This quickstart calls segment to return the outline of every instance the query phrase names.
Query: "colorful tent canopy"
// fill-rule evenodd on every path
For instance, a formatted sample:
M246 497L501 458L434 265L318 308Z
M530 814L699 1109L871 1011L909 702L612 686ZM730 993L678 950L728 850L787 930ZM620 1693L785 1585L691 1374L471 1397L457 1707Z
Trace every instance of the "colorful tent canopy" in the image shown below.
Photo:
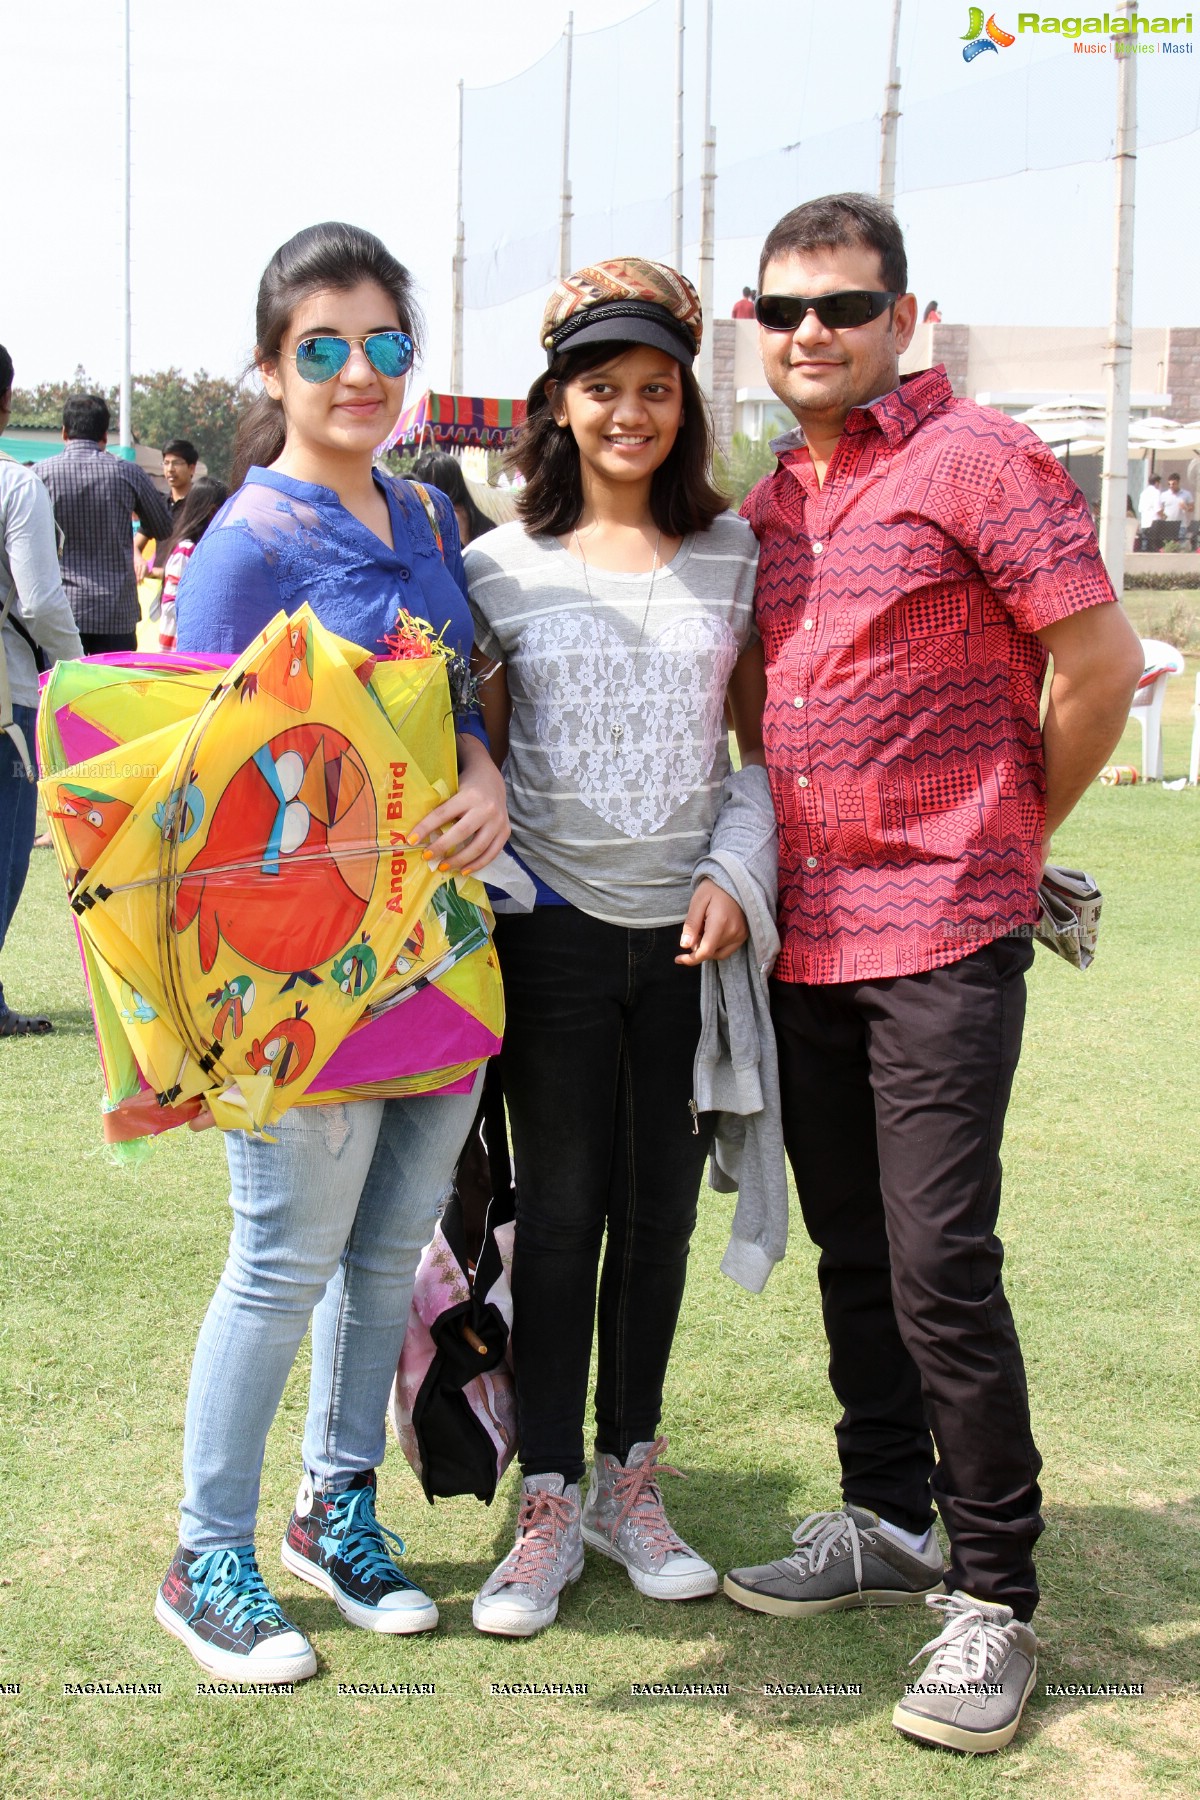
M526 420L526 404L523 400L464 396L427 392L401 414L391 435L381 448L381 452L399 447L479 448L500 449L506 447Z

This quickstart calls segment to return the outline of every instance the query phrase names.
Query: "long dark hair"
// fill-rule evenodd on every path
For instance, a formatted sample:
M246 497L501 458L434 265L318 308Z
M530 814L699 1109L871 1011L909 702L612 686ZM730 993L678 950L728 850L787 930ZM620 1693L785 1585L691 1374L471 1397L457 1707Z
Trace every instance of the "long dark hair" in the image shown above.
M464 540L464 546L495 527L495 522L484 513L474 500L460 464L455 457L443 451L432 451L419 456L409 472L412 479L436 487L447 496L455 507L463 510L467 516L469 531Z
M212 520L228 498L229 491L225 484L216 478L205 476L193 482L174 522L173 534L163 558L163 564L181 541L198 542Z
M572 432L556 425L547 388L550 383L564 384L638 346L627 342L605 342L563 352L529 390L526 422L507 460L525 477L517 498L518 512L528 533L561 536L575 528L584 507L579 451ZM681 536L707 528L728 506L728 500L712 483L713 432L708 406L691 370L680 364L684 418L670 453L653 475L649 504L655 526L666 536Z
M277 250L260 279L256 311L256 344L251 368L278 356L295 307L309 295L324 290L345 291L367 280L376 283L394 300L400 325L419 351L423 322L415 301L412 277L376 236L360 228L340 222L327 222L304 229ZM253 401L244 414L236 435L231 480L234 487L240 486L251 465L269 466L280 455L286 438L286 422L281 404L263 393Z

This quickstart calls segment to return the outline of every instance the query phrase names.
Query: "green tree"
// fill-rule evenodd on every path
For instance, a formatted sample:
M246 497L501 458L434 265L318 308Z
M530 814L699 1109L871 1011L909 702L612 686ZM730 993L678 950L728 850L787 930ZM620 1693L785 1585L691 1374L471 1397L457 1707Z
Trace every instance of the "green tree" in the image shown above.
M32 429L61 429L63 407L69 394L79 392L103 392L81 366L77 366L70 382L43 383L31 390L14 387L11 423L16 426Z
M190 377L175 367L133 377L132 422L134 442L160 447L172 438L183 437L194 443L212 475L228 480L237 425L252 396L238 383L200 370ZM61 426L63 406L70 393L99 392L107 399L115 421L119 410L119 390L115 387L105 390L77 366L71 381L44 383L32 390L15 390L12 424L31 428L52 429Z
M774 471L777 460L767 441L752 439L742 433L734 433L729 459L718 454L716 470L718 485L729 494L734 508L740 505L745 496L758 480Z
M175 367L133 378L132 419L135 441L160 447L174 437L186 438L196 445L211 474L224 481L229 477L237 426L252 397L239 383L198 370L190 379Z

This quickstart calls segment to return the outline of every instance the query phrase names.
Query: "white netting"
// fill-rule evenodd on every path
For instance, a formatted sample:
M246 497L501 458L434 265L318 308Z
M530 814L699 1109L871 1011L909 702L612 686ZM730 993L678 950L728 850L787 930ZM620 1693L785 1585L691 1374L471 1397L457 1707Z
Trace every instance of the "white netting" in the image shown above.
M545 284L558 272L565 45L561 40L541 59L512 80L484 88L465 90L463 130L463 210L467 248L465 302L468 307L490 307Z
M803 9L774 0L715 0L713 110L717 133L716 233L718 241L759 237L791 206L822 192L875 187L892 0L856 0L853 29L812 0ZM1009 48L964 65L961 40L967 13L937 0L906 0L900 46L902 81L896 196L1107 160L1113 149L1115 60L1111 53L1085 55L1060 37L1023 35ZM674 88L674 0L655 0L621 24L574 37L571 125L572 264L629 251L662 258L670 256ZM544 288L558 276L564 50L562 41L527 71L500 86L466 91L464 142L467 307L497 307ZM1194 79L1195 58L1158 52L1138 56L1139 145L1145 149L1200 132L1200 84ZM698 221L703 63L703 7L691 0L685 37L685 144L684 237L692 276Z

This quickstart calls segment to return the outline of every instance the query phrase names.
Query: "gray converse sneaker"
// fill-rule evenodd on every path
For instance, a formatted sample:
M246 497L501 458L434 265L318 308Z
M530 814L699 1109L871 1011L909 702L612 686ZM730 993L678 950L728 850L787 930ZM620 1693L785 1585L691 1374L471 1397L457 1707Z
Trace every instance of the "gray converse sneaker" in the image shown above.
M525 1478L514 1547L483 1585L472 1606L473 1625L482 1632L515 1637L531 1636L553 1622L557 1614L560 1594L567 1584L576 1581L583 1572L584 1552L580 1532L580 1500L578 1484L564 1485L562 1475L545 1474Z
M718 1585L717 1573L676 1534L667 1519L657 1477L681 1472L657 1461L668 1440L664 1438L633 1445L623 1465L616 1456L596 1454L582 1521L582 1537L587 1544L623 1565L638 1592L657 1599L678 1600L714 1594Z
M944 1592L942 1555L934 1533L925 1552L915 1553L881 1527L878 1514L850 1504L843 1511L816 1513L805 1519L792 1535L797 1548L790 1556L768 1564L733 1570L724 1578L724 1592L743 1607L778 1616L798 1616L845 1608L915 1602Z
M970 1753L991 1753L1007 1745L1015 1734L1036 1677L1036 1634L1031 1626L1015 1620L1009 1606L981 1602L958 1589L949 1596L931 1596L926 1603L943 1614L943 1629L910 1660L931 1654L930 1665L893 1711L893 1725L905 1735L929 1743Z

